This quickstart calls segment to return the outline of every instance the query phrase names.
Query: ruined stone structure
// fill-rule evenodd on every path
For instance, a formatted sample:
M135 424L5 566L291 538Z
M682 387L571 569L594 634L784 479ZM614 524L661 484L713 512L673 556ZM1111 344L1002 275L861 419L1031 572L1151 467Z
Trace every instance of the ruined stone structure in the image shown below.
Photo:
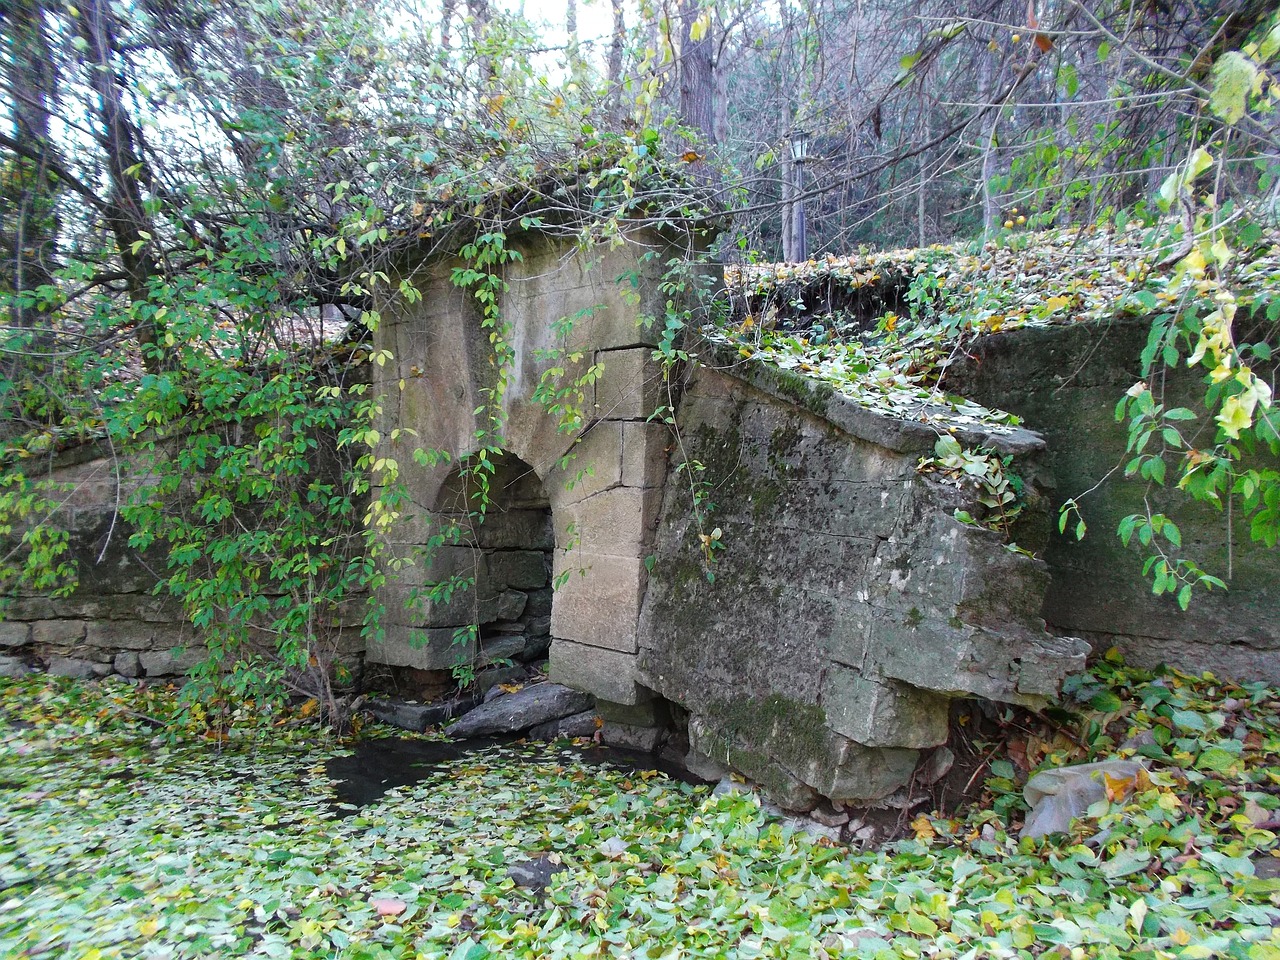
M1022 429L958 432L963 443L1009 455L1027 487L1017 542L1047 559L1008 550L1001 535L954 520L968 494L917 469L936 441L935 429L869 411L811 381L690 340L699 360L666 375L653 357L661 326L639 321L664 314L663 264L674 252L668 238L639 230L619 245L590 248L536 234L511 239L522 259L505 266L502 317L515 360L503 381L475 300L452 283L447 258L405 265L422 300L389 299L374 345L394 358L373 371L388 428L412 428L386 450L403 464L411 504L393 532L392 556L412 563L394 573L385 589L386 637L363 652L374 663L429 669L549 656L551 678L595 695L612 730L623 733L674 720L687 728L695 756L744 772L789 808L806 808L819 798L872 802L900 790L948 735L951 701L961 696L1035 705L1053 696L1065 674L1083 665L1086 643L1120 644L1136 658L1277 679L1280 626L1271 591L1277 571L1274 555L1236 548L1240 584L1185 619L1148 597L1132 558L1111 542L1105 520L1082 546L1052 536L1052 501L1084 487L1125 443L1109 412L1132 376L1133 336L1099 352L1095 330L1071 326L990 339L973 352L982 362L954 375L955 385L984 402L1020 413L1048 437ZM65 477L80 484L68 509L81 543L82 588L69 601L21 600L0 625L0 645L76 672L162 676L183 666L171 651L192 641L173 606L149 595L154 576L117 534L101 565L96 557L117 499L108 462L89 449L64 463ZM501 452L486 472L491 506L477 517L473 474L497 395ZM412 447L445 451L449 458L428 469L408 468ZM674 411L678 432L653 414L660 406Z
M395 553L425 558L413 574L385 591L390 627L369 658L394 665L441 669L461 655L491 659L538 642L544 622L544 571L551 568L550 671L553 678L596 695L606 717L630 726L660 722L669 704L685 715L694 751L758 780L788 807L808 807L820 797L862 801L884 797L910 781L922 751L946 743L951 698L974 695L1007 702L1038 703L1053 695L1066 672L1083 665L1085 645L1048 634L1038 614L1048 578L1043 563L1005 549L1002 537L953 519L965 496L915 469L937 440L932 429L864 411L840 396L811 392L806 382L699 346L704 360L672 382L653 358L659 330L636 321L662 312L663 239L640 233L627 246L588 251L531 237L507 271L502 315L517 357L502 399L502 456L490 478L493 505L479 522L458 466L477 454L498 376L476 306L449 282L450 263L429 264L410 275L423 300L387 304L376 344L395 355L374 382L389 398L387 424L416 430L416 443L449 452L449 461L408 480L416 520L401 527ZM569 390L589 371L581 423L567 431L547 410L548 390ZM1033 460L1044 444L1032 432L1011 430L965 440ZM425 584L471 581L444 602L422 601ZM678 432L651 417L663 405L677 409ZM713 566L704 551L711 524L721 529ZM695 510L692 483L706 482L706 501ZM479 636L460 644L459 627L478 623ZM698 526L707 501L715 501L713 520ZM636 257L647 243L662 256Z

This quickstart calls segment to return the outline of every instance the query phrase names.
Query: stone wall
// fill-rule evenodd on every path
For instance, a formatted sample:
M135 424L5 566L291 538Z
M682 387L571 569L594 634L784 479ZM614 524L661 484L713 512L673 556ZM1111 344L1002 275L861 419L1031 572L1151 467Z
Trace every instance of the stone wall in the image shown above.
M50 477L71 487L51 521L65 526L72 535L72 550L79 572L79 585L70 597L58 599L29 595L16 596L6 609L0 627L0 653L6 659L6 673L20 670L24 664L42 666L57 674L82 677L103 676L113 672L130 677L170 677L182 674L201 654L189 648L192 636L175 601L154 595L157 573L166 567L163 554L143 555L127 546L129 532L115 511L131 490L120 465L103 446L88 445L65 451L48 466Z
M909 783L923 750L946 743L951 697L970 696L1020 703L1040 703L1055 694L1064 674L1083 665L1083 643L1048 635L1038 615L1048 575L1043 563L1006 549L1001 535L953 520L954 509L973 506L956 487L921 475L916 466L937 440L933 429L869 413L805 380L719 355L695 371L679 408L684 451L704 465L714 507L708 522L722 529L722 550L709 582L684 475L669 474L651 577L641 622L641 675L645 685L688 711L693 750L760 781L785 807L808 808L821 797L861 801L881 799ZM1019 457L1018 468L1032 478L1042 442L1031 433L1016 431L967 438Z
M969 358L949 375L947 388L1018 415L1048 440L1045 463L1053 485L1053 512L1065 499L1078 496L1090 530L1082 541L1054 533L1044 554L1051 578L1041 613L1054 628L1088 639L1098 651L1117 646L1131 662L1146 665L1169 663L1194 672L1212 670L1224 676L1280 681L1280 552L1251 542L1247 524L1168 490L1148 490L1145 483L1123 479L1127 426L1114 420L1115 404L1140 377L1139 357L1151 325L1147 318L1130 318L1103 323L1023 329L982 338L969 350ZM1142 553L1122 545L1115 533L1122 517L1144 511L1143 495L1150 495L1153 509L1169 514L1180 526L1186 554L1228 581L1228 591L1197 592L1189 610L1182 613L1171 596L1155 597L1141 574ZM1165 374L1170 405L1194 406L1203 389L1195 372L1182 368Z

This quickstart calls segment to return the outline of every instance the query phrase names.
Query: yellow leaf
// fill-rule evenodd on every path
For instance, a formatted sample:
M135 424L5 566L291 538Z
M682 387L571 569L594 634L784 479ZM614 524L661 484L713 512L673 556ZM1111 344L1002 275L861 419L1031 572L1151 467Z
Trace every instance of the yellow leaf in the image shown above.
M1070 305L1073 298L1069 296L1055 296L1048 298L1045 302L1045 307L1050 312L1054 312Z
M929 842L936 838L936 832L929 818L925 815L921 814L911 822L911 827L915 834L916 839L921 842Z
M1107 799L1112 802L1123 801L1134 789L1135 777L1114 777L1104 772L1104 779Z
M704 38L710 27L711 15L709 11L704 13L692 24L689 35L691 40L695 42L699 41Z
M158 932L161 927L161 922L159 918L152 917L139 923L138 928L140 934L145 937L151 938Z
M1191 941L1191 933L1184 927L1179 927L1170 934L1170 938L1176 945L1185 946Z

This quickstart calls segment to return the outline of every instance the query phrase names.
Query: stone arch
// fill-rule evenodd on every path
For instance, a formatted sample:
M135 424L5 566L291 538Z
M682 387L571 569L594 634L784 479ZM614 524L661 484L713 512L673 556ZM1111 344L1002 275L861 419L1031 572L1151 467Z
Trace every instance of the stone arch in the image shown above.
M503 453L489 459L489 467L477 470L474 456L463 462L441 486L431 513L436 523L444 530L457 531L441 549L448 555L432 564L437 583L447 576L459 584L447 603L436 610L435 619L440 626L475 626L474 642L457 651L474 664L508 659L532 662L546 655L551 643L552 561L555 539L550 501L535 470L514 454ZM482 492L487 502L481 510Z

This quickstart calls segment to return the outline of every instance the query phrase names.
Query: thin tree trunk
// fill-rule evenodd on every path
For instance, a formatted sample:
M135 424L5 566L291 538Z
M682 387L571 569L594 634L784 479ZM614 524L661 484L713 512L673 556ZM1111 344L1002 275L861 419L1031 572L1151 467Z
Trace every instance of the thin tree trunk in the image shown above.
M85 0L80 11L78 29L86 45L84 53L87 81L97 98L97 110L110 187L106 208L107 225L113 234L126 276L125 282L132 302L139 303L148 299L150 281L160 270L152 251L154 230L145 211L140 183L145 174L137 130L125 108L123 90L123 67L116 39L116 22L107 0ZM164 366L155 345L159 342L159 331L155 321L145 320L138 324L134 334L144 347L144 360L152 371Z
M680 115L685 125L696 132L704 147L712 147L716 142L714 98L716 86L711 31L707 30L697 41L691 35L702 11L697 0L681 0L680 11Z
M56 74L44 24L44 11L41 0L17 0L0 9L0 22L4 22L7 42L6 81L13 98L11 113L16 141L29 145L32 156L13 159L12 175L15 189L16 212L13 237L3 237L4 253L11 263L12 299L8 307L11 324L31 331L41 325L42 308L29 302L39 287L52 283L52 261L57 232L50 164L58 159L50 137L50 108L56 92Z
M613 23L611 39L607 63L608 99L610 111L616 119L620 119L622 92L622 72L626 38L625 11L622 0L611 0Z

